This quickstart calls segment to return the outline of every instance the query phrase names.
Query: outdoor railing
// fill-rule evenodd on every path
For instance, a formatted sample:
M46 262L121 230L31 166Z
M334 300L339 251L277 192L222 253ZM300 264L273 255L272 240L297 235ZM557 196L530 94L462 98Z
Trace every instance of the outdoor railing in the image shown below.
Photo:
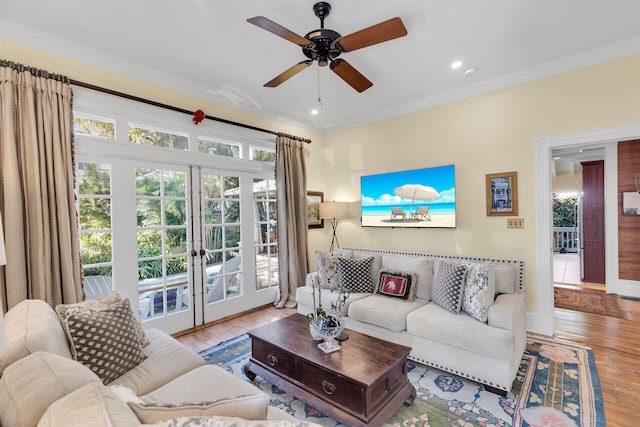
M554 252L568 252L573 253L578 252L579 246L579 227L553 227L553 240L554 246L553 248Z

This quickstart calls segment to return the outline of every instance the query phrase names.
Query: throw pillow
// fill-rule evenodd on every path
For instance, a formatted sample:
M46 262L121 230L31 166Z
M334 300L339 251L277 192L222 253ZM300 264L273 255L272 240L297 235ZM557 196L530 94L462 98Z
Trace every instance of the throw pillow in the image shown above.
M463 287L465 276L466 266L453 264L442 261L437 264L435 276L433 292L433 302L451 312L455 314L460 314L463 292Z
M82 426L101 427L136 426L141 425L134 413L107 387L101 384L91 383L77 389L51 404L37 424L38 427Z
M296 420L248 420L241 418L213 416L211 417L184 417L165 420L158 423L158 427L322 427L319 424Z
M339 277L339 284L347 289L352 293L372 293L374 289L374 285L372 277L372 269L373 257L358 259L349 259L341 257L338 257L337 261Z
M135 393L131 388L125 386L119 385L112 385L108 388L116 395L125 403L131 401L139 403L144 403Z
M92 300L88 300L74 304L60 304L55 307L56 312L59 317L64 329L68 336L67 320L70 315L77 314L91 313L103 310L123 300L121 295L117 292L113 292L102 297ZM150 342L140 321L135 315L134 317L135 326L141 343L143 347L147 346Z
M416 287L417 283L416 274L412 272L385 270L380 270L379 280L374 293L380 295L396 298L410 302L414 302L416 295Z
M73 358L88 367L106 384L114 380L130 370L147 358L142 349L133 320L133 314L129 305L129 299L125 299L104 310L92 313L70 315L68 319L69 338L72 343L71 351Z
M345 258L351 258L352 254L351 250L336 249L332 252L325 252L315 251L318 271L318 276L321 288L326 289L330 289L338 286L339 282L339 277L337 267L337 258L341 256Z
M152 424L164 420L189 416L194 417L221 416L241 416L246 419L261 420L266 420L269 403L267 394L258 394L226 398L211 402L185 403L143 403L127 402L129 406L143 424ZM256 404L256 399L259 399L260 404Z
M463 294L462 310L466 312L473 317L482 322L487 322L488 316L488 309L493 304L495 295L495 280L490 280L490 263L464 263L467 267L467 276Z

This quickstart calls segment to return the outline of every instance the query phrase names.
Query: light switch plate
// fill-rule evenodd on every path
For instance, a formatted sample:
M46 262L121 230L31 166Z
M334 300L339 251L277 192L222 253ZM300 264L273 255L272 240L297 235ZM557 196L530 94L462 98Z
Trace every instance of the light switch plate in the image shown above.
M512 229L523 229L524 227L524 219L522 218L511 218L507 219L507 228Z

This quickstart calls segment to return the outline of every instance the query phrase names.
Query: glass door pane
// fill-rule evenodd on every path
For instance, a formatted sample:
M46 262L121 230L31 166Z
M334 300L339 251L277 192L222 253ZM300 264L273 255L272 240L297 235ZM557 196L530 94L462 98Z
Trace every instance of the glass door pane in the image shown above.
M189 311L191 304L191 279L188 254L190 206L188 202L187 175L185 171L148 168L136 168L136 193L138 284L140 319L145 320L164 317L176 313Z
M240 198L239 177L221 175L210 173L203 173L202 180L203 225L202 229L204 246L204 262L205 270L203 275L206 283L205 304L213 304L242 296L242 266L240 249L241 241Z

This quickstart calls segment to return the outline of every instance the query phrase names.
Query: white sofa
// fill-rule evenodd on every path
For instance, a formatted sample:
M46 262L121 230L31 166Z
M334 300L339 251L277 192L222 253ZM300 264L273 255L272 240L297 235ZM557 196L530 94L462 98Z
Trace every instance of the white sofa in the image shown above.
M270 420L295 424L295 420L284 412L269 406L268 396L248 382L235 377L224 369L213 365L205 365L203 359L173 338L156 328L145 331L150 343L142 348L146 359L107 385L91 370L72 358L69 345L58 315L48 304L40 300L25 300L7 312L5 320L9 341L8 347L0 356L0 424L5 427L40 426L127 426L156 423L166 419L189 415L200 415L238 417L249 420ZM207 405L182 408L164 407L149 407L126 403L126 399L143 403L176 404L187 402L212 402ZM131 395L129 399L122 398L122 393Z
M360 249L340 249L331 254L317 254L325 257L325 261L319 264L319 268L325 268L326 259L374 257L372 272L375 283L378 279L379 272L391 270L415 273L417 279L416 298L411 302L367 292L351 293L341 310L347 328L372 336L411 347L410 359L482 383L490 391L504 395L510 391L519 367L526 343L525 301L523 276L525 264L521 261L495 260L450 256L417 254ZM463 311L458 314L448 311L432 301L433 287L439 265L444 262L451 264L476 263L490 263L489 281L495 289L495 298L488 308L486 323L480 321ZM313 312L313 282L318 276L318 271L308 274L306 286L297 289L298 313L305 314ZM321 296L324 311L332 312L331 303L337 300L337 293L324 288Z

